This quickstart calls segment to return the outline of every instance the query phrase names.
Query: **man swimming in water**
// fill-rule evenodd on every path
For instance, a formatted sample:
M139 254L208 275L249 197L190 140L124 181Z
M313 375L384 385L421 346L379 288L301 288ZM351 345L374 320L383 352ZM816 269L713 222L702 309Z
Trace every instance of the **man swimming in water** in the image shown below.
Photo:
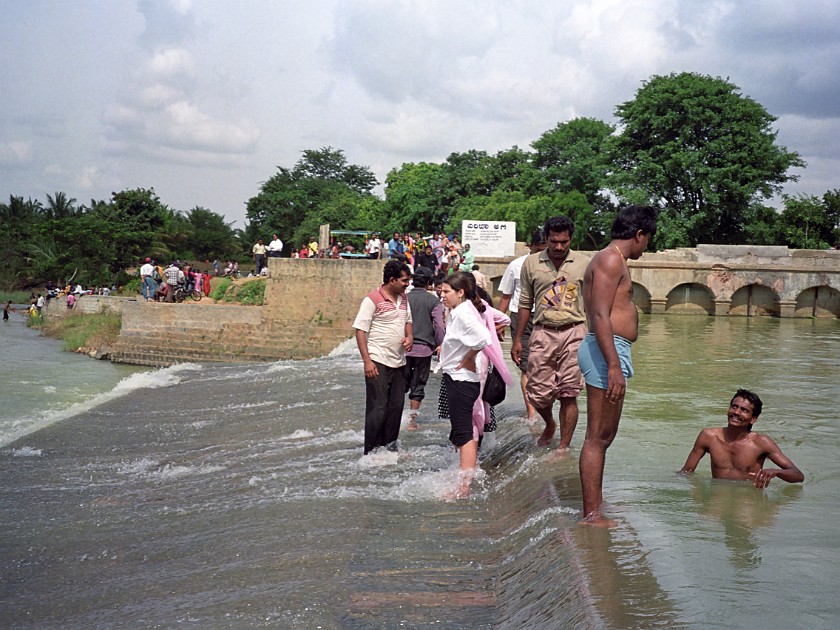
M632 283L627 261L640 259L656 231L657 210L651 207L630 205L620 210L612 226L610 244L594 256L586 268L583 280L583 294L589 329L578 350L578 363L586 384L587 398L587 428L579 462L583 501L584 523L605 526L613 524L601 514L603 474L607 450L616 436L626 391L626 380L633 375L630 346L638 337L638 315L632 299Z
M692 473L706 453L710 453L712 477L716 479L751 480L757 488L766 488L772 479L777 477L789 483L800 483L804 481L804 475L780 449L776 443L768 436L753 432L752 427L762 411L762 400L754 393L744 389L738 389L731 401L728 412L728 426L721 428L708 428L701 431L696 440L693 448L680 472L685 474ZM779 469L764 469L763 464L768 457Z

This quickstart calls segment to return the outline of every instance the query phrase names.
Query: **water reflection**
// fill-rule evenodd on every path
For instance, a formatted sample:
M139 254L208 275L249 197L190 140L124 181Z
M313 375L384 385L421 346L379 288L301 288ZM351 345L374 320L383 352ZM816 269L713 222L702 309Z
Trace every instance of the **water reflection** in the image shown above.
M655 576L637 532L625 521L620 520L617 528L579 527L571 530L588 583L591 600L607 628L678 628L685 627L680 621L680 615L673 601L663 589Z
M801 498L803 490L802 486L785 484L780 488L764 491L757 489L749 482L690 478L693 486L691 496L701 515L719 520L724 529L723 541L731 553L730 558L733 567L737 569L757 568L762 560L761 549L756 537L759 529L774 525L780 509Z

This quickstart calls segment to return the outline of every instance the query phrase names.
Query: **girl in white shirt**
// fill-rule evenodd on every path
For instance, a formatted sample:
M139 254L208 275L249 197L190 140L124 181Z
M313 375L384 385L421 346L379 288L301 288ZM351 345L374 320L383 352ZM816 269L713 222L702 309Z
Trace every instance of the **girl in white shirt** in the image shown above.
M473 408L480 392L480 378L476 363L477 354L491 342L491 336L479 315L485 308L476 294L472 284L464 273L456 272L445 279L441 287L441 297L444 306L451 310L440 354L440 363L443 374L443 385L446 389L451 427L450 440L459 452L461 475L459 487L445 498L463 498L467 496L477 463L478 440L473 427Z

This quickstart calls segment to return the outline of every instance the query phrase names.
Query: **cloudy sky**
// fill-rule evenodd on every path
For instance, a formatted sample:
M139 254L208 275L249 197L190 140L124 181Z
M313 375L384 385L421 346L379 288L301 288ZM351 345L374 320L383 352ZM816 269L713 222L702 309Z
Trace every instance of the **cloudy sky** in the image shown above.
M840 0L794 2L787 0L440 0L0 0L0 200L15 195L46 200L46 194L62 191L86 204L126 188L154 187L164 203L183 211L203 205L244 227L245 203L280 166L294 166L303 150L330 146L342 149L350 162L369 166L380 179L404 162L443 161L451 152L478 149L493 153L516 145L524 148L559 122L583 115L614 122L614 106L630 99L651 75L691 71L727 78L777 117L778 142L801 154L808 164L785 192L821 194L840 185Z

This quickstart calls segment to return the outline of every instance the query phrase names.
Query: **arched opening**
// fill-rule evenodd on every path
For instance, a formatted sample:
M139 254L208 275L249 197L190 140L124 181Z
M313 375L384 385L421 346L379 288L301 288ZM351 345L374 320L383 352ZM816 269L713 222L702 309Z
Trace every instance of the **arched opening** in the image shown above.
M651 312L651 296L649 291L642 285L636 282L632 282L632 296L633 302L638 310L643 313L650 314Z
M757 284L749 284L739 289L733 294L728 315L749 317L758 316L773 316L777 317L781 314L778 295L771 289L763 285Z
M795 317L830 318L840 318L840 291L828 286L817 286L806 289L797 296L795 311Z
M704 315L714 315L714 296L712 292L707 286L697 283L685 283L675 287L667 294L666 313L673 314Z

